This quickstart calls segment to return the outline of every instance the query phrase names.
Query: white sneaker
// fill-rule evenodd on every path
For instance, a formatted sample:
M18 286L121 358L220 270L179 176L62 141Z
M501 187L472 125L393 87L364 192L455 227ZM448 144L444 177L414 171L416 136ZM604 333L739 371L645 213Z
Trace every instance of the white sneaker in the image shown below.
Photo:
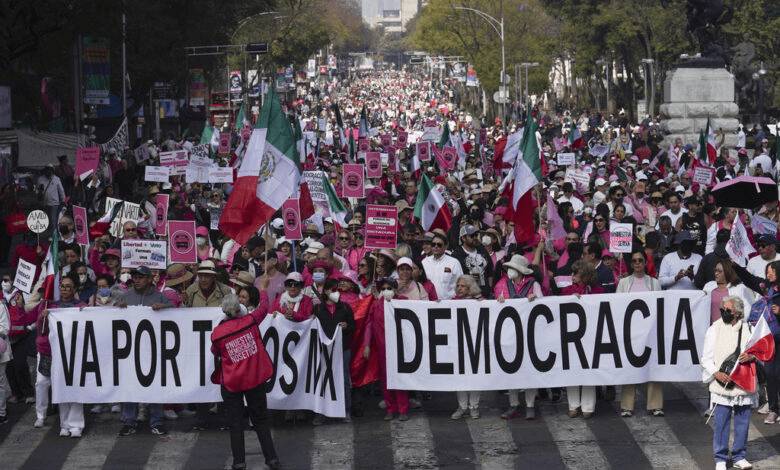
M111 413L119 413L121 412L121 408L119 404L115 404L111 406Z
M82 436L82 430L80 429L76 429L72 431L71 430L70 437L73 438L81 438Z
M175 411L170 409L166 409L163 413L164 418L170 420L174 420L178 419L178 415Z
M768 402L766 403L757 409L757 413L762 414L767 414L770 412Z
M70 435L70 434L69 430L65 429L61 429L60 433L59 434L60 437L69 437Z
M39 418L40 419L36 419L36 420L33 426L35 427L33 428L42 428L44 425L44 420Z
M378 404L378 407L381 409L385 409L387 408L385 400L381 400Z
M753 468L752 464L750 464L746 459L742 459L734 463L733 466L735 469L744 470L748 470Z
M467 414L469 410L462 408L459 407L451 416L452 421L453 420L457 420L461 418Z
M103 413L108 408L103 405L97 404L90 409L90 413L94 414L98 414Z
M481 416L480 412L478 408L471 408L470 411L470 415L471 419L479 419Z
M716 465L715 470L727 470L727 466L726 462L716 462Z

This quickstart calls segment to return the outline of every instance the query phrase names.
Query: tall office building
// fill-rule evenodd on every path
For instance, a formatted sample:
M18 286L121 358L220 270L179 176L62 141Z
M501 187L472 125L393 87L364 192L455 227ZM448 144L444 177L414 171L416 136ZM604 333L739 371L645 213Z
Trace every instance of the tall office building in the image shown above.
M372 27L379 26L383 26L386 32L393 33L400 33L405 32L405 28L406 22L416 15L420 8L420 0L362 0L361 4L363 20Z

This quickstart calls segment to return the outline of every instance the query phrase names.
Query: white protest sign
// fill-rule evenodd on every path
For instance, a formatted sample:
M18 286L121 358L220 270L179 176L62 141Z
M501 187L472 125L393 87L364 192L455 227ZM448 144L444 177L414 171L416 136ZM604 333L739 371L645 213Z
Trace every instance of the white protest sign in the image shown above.
M559 166L565 166L563 165L571 166L575 164L575 153L557 153L557 161Z
M425 125L421 140L428 141L439 141L440 137L440 131L437 126L433 125L434 126L429 126Z
M311 319L301 322L292 322L279 315L267 315L259 327L263 342L274 366L274 373L271 378L267 394L268 408L288 410L307 409L333 418L345 417L344 372L341 328L336 328L333 339L329 339L322 329L318 319Z
M145 181L150 182L157 182L164 183L169 181L170 173L170 167L162 166L145 166Z
M27 224L29 229L33 232L39 234L45 232L49 225L49 219L47 215L44 211L40 210L34 210L28 215L27 220Z
M53 309L49 313L50 329L49 338L52 349L52 361L51 374L53 403L73 402L78 403L159 402L162 397L177 403L200 403L221 401L220 386L211 383L210 376L214 369L214 361L210 349L210 333L225 316L219 307L176 309L171 308L154 311L150 307L130 306L126 308L100 307Z
M233 183L233 168L229 167L214 167L209 169L209 179L208 177L210 183Z
M711 185L713 181L715 173L715 169L713 168L699 167L694 168L693 183L697 183L707 185Z
M746 230L739 217L736 217L732 223L731 236L726 245L726 251L731 258L741 266L746 266L748 256L756 251L755 250L749 240L747 234Z
M198 182L207 183L209 182L210 168L199 168L190 166L186 168L186 181L189 183L194 183Z
M630 223L626 223L610 222L610 242L609 251L616 253L632 253L633 229L633 225Z
M20 258L14 280L13 286L28 294L30 294L35 283L35 278L36 268L35 264L26 261Z
M135 203L124 201L122 211L115 219L111 221L109 232L112 236L121 238L123 235L122 225L128 221L138 222L140 211L140 205ZM106 197L105 210L106 211L104 215L113 214L113 209L116 204L123 202L122 200L110 197Z
M167 267L167 241L135 239L123 239L121 242L121 268L136 268L144 266L154 269L160 269L165 270Z
M664 291L597 295L544 297L531 302L525 299L500 302L489 300L460 300L435 302L394 300L385 303L387 385L388 389L442 391L511 389L521 383L523 388L538 388L580 385L616 385L625 383L666 382L701 382L700 360L706 331L709 326L710 298L697 291Z
M170 167L170 175L173 176L186 174L186 169L189 162L187 152L186 150L177 150L179 151L162 152L159 154L160 166Z

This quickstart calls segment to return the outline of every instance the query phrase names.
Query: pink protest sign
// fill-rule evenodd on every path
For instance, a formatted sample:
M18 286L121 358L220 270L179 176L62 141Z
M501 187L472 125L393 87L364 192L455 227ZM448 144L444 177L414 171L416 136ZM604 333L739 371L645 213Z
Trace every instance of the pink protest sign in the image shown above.
M252 132L252 130L250 129L242 129L241 132L241 137L244 142L250 141L249 140L251 136Z
M397 208L392 206L368 205L366 208L366 230L365 245L368 248L391 249L396 249L397 235Z
M343 193L344 197L365 198L364 175L364 165L360 164L345 164L343 167Z
M370 151L370 144L368 139L366 138L361 138L359 139L358 140L358 152L362 152L366 153Z
M221 134L219 138L219 145L218 152L221 153L229 153L230 151L230 141L231 135L229 134Z
M453 147L447 146L442 149L442 163L444 163L442 170L453 169L455 168L455 164L457 160L457 150Z
M418 142L416 145L417 156L420 161L429 161L431 157L430 152L429 142Z
M77 243L83 245L89 244L89 229L87 219L86 207L73 206L73 217L75 228L75 234Z
M282 219L284 223L285 238L289 240L302 240L302 236L301 221L299 203L299 199L287 199L282 206Z
M403 148L407 147L408 143L408 132L399 130L397 134L397 145L399 148Z
M368 152L366 155L366 176L369 178L382 178L381 154L378 152Z
M98 147L91 147L87 148L79 148L77 151L76 165L75 172L79 177L82 180L89 176L97 170L99 162L100 148Z
M197 263L197 253L195 241L195 221L168 221L170 256L171 263Z
M487 145L487 129L483 128L484 129L480 129L479 140L479 144L482 145Z
M397 157L395 148L391 148L387 149L388 161L388 168L396 172L400 170L399 166L399 162Z
M167 215L169 200L169 195L165 194L158 194L155 196L156 202L156 209L155 232L156 235L167 235Z
M175 150L177 151L162 152L159 154L160 162L160 166L166 166L171 167L170 174L171 176L178 175L186 175L186 169L189 163L188 155L186 150Z
M381 144L385 150L386 149L391 148L393 145L393 138L391 134L384 134L380 136L381 142Z

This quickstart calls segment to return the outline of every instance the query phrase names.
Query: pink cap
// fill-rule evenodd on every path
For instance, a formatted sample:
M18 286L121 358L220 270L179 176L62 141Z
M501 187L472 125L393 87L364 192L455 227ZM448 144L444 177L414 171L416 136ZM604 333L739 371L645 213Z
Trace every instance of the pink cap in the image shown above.
M303 282L303 279L301 273L295 272L291 272L293 273L288 274L286 278L286 280L290 280L298 282Z
M602 258L609 257L615 258L615 254L614 254L607 249L604 249L601 256Z
M208 229L204 226L200 226L196 228L196 236L201 236L208 237Z

